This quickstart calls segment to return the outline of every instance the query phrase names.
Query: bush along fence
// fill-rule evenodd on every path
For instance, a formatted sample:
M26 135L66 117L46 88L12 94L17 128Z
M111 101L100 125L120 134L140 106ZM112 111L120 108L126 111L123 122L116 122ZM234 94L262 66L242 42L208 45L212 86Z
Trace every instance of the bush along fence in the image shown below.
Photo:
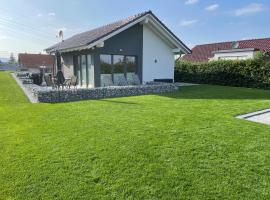
M177 61L175 69L175 81L182 82L189 82L196 83L211 84L242 87L259 88L270 89L270 62L264 59L255 59L232 61L211 61L207 63L192 63L184 61Z

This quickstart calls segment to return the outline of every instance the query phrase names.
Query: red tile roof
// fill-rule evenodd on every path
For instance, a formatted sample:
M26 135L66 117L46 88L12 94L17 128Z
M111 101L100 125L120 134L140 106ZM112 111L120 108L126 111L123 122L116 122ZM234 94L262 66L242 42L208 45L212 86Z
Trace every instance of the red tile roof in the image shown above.
M228 42L216 43L210 44L198 45L193 48L191 54L187 54L182 57L181 60L183 60L195 62L207 62L208 60L214 56L212 51L227 50L232 49L232 41ZM238 41L239 45L238 49L252 48L268 52L270 52L270 38L265 38L261 39L257 39L245 40Z
M45 66L48 68L53 68L55 61L55 60L54 56L50 55L42 54L36 54L20 53L18 56L18 61L20 66L28 68L38 68L41 66Z

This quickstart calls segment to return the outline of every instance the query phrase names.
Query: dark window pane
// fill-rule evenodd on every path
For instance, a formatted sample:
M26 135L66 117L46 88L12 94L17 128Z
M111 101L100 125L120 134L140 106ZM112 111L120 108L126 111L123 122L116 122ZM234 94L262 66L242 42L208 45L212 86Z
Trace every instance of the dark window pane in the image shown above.
M136 73L137 72L136 65L136 58L133 56L126 56L127 71L127 72L131 72Z
M111 74L112 72L111 57L111 55L100 55L100 62L101 70L101 74Z
M81 76L80 71L80 59L79 61L80 57L78 56L74 56L74 73L77 77L77 82L80 86L81 82L81 79L80 74Z
M86 85L87 83L87 79L86 81L87 77L86 64L86 55L81 55L81 63L82 77L81 76L82 81L82 85Z
M114 73L124 73L125 71L124 56L116 55L113 56L114 68Z

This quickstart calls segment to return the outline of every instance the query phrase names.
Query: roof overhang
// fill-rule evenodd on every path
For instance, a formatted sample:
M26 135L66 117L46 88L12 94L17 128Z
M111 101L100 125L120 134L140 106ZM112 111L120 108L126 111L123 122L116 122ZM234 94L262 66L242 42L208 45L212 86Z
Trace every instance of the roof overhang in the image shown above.
M58 50L62 53L75 51L79 51L93 48L97 47L104 43L104 41L105 41L114 36L135 25L135 24L142 23L146 24L154 28L155 31L159 33L159 35L166 39L167 41L168 42L175 46L172 51L175 53L182 53L186 54L191 53L191 50L166 27L154 14L150 13L149 13L128 24L99 39L86 45L84 45L72 48L62 49ZM55 53L55 49L52 50L48 49L45 50L49 53ZM58 45L61 46L61 43Z

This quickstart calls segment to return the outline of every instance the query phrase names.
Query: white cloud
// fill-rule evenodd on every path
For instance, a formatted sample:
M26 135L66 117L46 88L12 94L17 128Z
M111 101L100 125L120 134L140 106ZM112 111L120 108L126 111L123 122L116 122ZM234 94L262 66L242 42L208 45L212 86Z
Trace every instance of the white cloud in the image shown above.
M191 49L196 46L196 45L192 43L188 43L187 46Z
M0 35L0 40L5 40L9 38L8 36L4 35Z
M54 17L56 14L54 12L50 12L49 14L48 12L48 16Z
M13 17L9 16L4 16L5 19L9 20L13 20Z
M192 20L183 20L180 22L180 26L191 26L197 23L199 21L195 19Z
M190 5L195 4L199 2L199 0L186 0L185 3L186 5Z
M245 37L241 38L241 40L251 40L257 38L255 37Z
M207 6L205 9L208 11L214 11L218 9L219 8L219 4L214 4Z
M38 13L37 16L38 17L42 17L44 15L42 13Z
M234 11L234 15L237 16L245 16L261 12L264 10L264 5L262 4L257 3L253 3L251 4L250 4L242 8L240 8Z

